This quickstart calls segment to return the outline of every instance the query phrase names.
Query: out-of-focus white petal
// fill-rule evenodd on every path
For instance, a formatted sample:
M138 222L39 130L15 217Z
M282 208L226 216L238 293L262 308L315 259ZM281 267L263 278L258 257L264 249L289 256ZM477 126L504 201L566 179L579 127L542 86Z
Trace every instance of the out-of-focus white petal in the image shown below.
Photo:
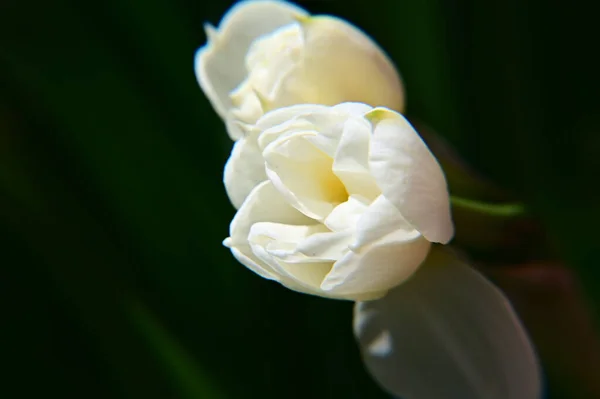
M373 123L374 129L370 152L370 169L377 183L388 200L399 209L403 217L431 242L448 243L454 234L454 227L451 217L448 190L444 174L439 164L419 135L403 116L384 108L376 108L364 116Z
M230 200L236 209L239 209L246 198L253 188L267 179L263 158L257 143L257 136L254 132L235 142L230 156L225 166L224 173L224 182L226 190Z
M379 292L383 293L409 278L420 265L426 257L431 244L421 236L408 240L404 231L399 230L388 235L366 247L361 248L358 252L351 249L340 260L335 263L332 270L325 278L321 287L325 292L338 295L350 295L365 292Z
M367 369L384 389L396 396L405 399L445 399L450 398L473 399L539 399L541 394L539 365L531 343L510 304L500 291L476 271L441 248L435 248L428 259L412 278L380 299L372 302L360 302L355 305L354 328Z
M402 112L404 107L404 90L398 74L392 63L380 47L363 32L350 24L338 18L327 16L317 16L300 20L304 34L305 48L302 64L287 80L284 90L279 90L278 107L301 102L306 102L330 105L355 101L377 106L384 106Z
M227 112L232 106L229 94L246 78L245 58L251 44L255 39L290 23L294 23L297 18L307 15L306 11L290 3L277 1L242 1L233 6L223 18L217 29L207 26L207 44L198 50L195 57L195 68L196 76L201 87L217 112L222 118L226 118Z
M257 121L255 126L257 130L264 131L282 124L299 116L308 115L319 113L327 113L331 108L323 105L309 104L299 104L291 106L277 109L269 112L264 115ZM262 145L263 149L266 145Z
M373 109L373 107L367 104L360 102L342 102L331 107L331 111L336 113L340 113L348 116L349 117L362 117L366 113Z
M345 201L348 197L343 185L332 171L333 160L304 138L317 135L309 132L307 133L298 133L284 136L270 143L263 152L267 175L273 184L291 205L307 216L322 222L332 210L340 203Z
M345 121L343 125L343 132L336 151L332 170L341 180L350 195L357 194L372 200L380 194L380 190L369 170L369 151L371 136L371 127L368 122L361 118L352 118Z

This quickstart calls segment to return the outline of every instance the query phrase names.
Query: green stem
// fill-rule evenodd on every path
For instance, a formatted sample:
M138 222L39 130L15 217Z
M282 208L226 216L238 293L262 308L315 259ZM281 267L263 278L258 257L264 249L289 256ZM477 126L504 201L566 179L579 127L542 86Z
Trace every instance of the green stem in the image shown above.
M518 202L506 203L491 203L485 202L453 196L450 196L451 204L456 207L493 216L515 217L527 214L524 204Z

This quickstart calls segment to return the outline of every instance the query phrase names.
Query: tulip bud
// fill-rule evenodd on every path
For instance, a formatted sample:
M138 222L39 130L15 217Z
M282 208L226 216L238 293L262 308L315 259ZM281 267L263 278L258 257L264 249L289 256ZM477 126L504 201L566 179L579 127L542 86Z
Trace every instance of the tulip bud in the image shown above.
M401 112L404 107L404 92L400 78L392 63L380 47L363 32L341 19L327 16L309 16L306 11L289 3L274 1L246 1L234 6L226 15L218 28L207 27L208 43L196 52L195 69L199 84L217 112L227 122L228 132L235 141L241 137L241 132L234 120L252 124L266 112L281 107L304 103L333 105L344 102L360 102L375 106L382 106Z

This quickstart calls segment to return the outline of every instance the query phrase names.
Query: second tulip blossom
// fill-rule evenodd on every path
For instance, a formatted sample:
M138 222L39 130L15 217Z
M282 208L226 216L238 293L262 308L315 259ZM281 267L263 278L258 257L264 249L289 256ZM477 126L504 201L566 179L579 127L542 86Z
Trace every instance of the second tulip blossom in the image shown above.
M239 261L258 274L298 291L326 297L355 300L375 299L410 277L426 258L432 242L446 243L454 236L446 180L438 163L418 134L402 115L383 107L374 108L362 103L344 103L331 107L320 105L296 105L268 112L254 125L245 127L245 137L236 143L225 169L225 182L228 193L239 209L230 227L230 236L225 242Z
M254 123L267 111L291 105L307 103L329 105L352 101L357 101L375 106L382 106L401 112L404 107L404 92L400 78L392 63L379 46L360 30L338 18L326 16L309 16L306 11L289 3L274 1L245 1L237 4L224 17L218 28L207 27L208 43L197 52L195 62L196 75L200 85L215 109L226 122L229 134L235 141L243 135L235 121Z

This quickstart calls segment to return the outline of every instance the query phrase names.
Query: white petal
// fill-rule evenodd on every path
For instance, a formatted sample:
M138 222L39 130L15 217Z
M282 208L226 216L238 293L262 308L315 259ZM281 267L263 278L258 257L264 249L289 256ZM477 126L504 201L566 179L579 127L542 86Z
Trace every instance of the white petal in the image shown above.
M333 171L341 180L350 195L357 194L372 200L380 194L380 190L374 178L370 173L369 160L369 151L371 136L371 127L363 118L351 118L344 123L342 136L334 156Z
M508 301L501 292L480 274L450 254L436 249L412 278L380 299L372 302L360 302L355 305L354 330L359 342L364 362L372 375L385 390L404 399L445 399L450 398L473 399L539 399L541 394L539 366L531 343Z
M377 108L365 115L375 126L370 151L370 169L384 195L421 234L431 242L447 243L453 237L454 229L451 217L448 190L444 174L439 164L419 135L403 116L383 108Z
M220 116L225 119L228 111L232 106L229 93L237 87L246 77L245 57L253 41L257 38L278 28L294 22L299 17L307 15L306 11L287 2L271 1L242 1L232 7L224 17L216 30L211 27L207 29L208 43L197 51L195 58L195 68L196 76L201 87Z
M328 112L330 107L312 104L300 104L277 109L269 112L262 116L256 123L256 130L264 131L270 128L274 127L299 116L315 114L316 113ZM265 144L261 147L264 148Z
M317 16L300 21L304 32L305 48L302 66L287 78L278 95L277 106L283 106L298 103L318 103L332 106L344 102L356 101L375 106L384 106L400 111L404 109L404 90L396 69L381 48L364 33L350 24L338 18L326 16Z
M231 249L235 257L243 264L263 277L280 280L276 272L254 255L249 245L248 238L252 224L268 221L293 225L303 225L311 223L311 220L287 204L269 180L257 185L248 196L230 224L230 237L223 243Z
M314 222L289 205L276 189L270 181L264 181L254 188L234 217L230 226L230 231L231 245L242 244L248 244L247 240L252 224L260 222L270 222L294 225L305 225L314 224Z
M348 197L344 187L337 177L332 173L332 166L333 160L307 140L306 137L315 136L315 133L308 132L285 135L268 145L263 152L267 175L274 185L290 204L304 214L316 220L323 221L332 210L340 203L345 201Z
M331 108L332 111L346 114L353 117L362 117L366 113L373 109L373 107L367 104L359 102L345 102L332 106Z
M236 209L239 209L250 192L260 183L267 180L264 163L261 152L257 144L257 135L252 133L247 136L235 142L230 156L225 166L224 173L224 183L229 198Z
M230 248L232 253L237 260L249 269L257 274L262 277L270 280L279 281L280 279L270 268L265 266L252 252L250 245L238 245L240 246ZM225 239L224 245L228 247L229 242Z
M341 258L347 250L352 238L352 231L332 232L321 224L305 226L296 226L265 222L253 224L248 238L251 244L263 246L266 253L286 263L315 263L330 262L329 269L333 262Z
M342 203L335 207L331 213L327 217L324 222L327 227L333 231L343 231L349 229L356 230L356 225L358 220L368 207L368 200L352 194L347 201Z
M390 234L394 233L398 238L402 237L406 241L411 241L418 238L421 234L409 223L404 219L396 207L388 201L385 196L379 195L365 210L356 222L356 239L351 248L356 251L361 251L379 240Z
M388 235L366 247L362 248L358 251L351 250L340 260L335 263L332 270L326 277L321 287L324 291L338 295L350 295L368 292L381 292L382 296L388 290L408 279L421 264L426 257L431 244L420 236L408 241L405 232L399 230Z

